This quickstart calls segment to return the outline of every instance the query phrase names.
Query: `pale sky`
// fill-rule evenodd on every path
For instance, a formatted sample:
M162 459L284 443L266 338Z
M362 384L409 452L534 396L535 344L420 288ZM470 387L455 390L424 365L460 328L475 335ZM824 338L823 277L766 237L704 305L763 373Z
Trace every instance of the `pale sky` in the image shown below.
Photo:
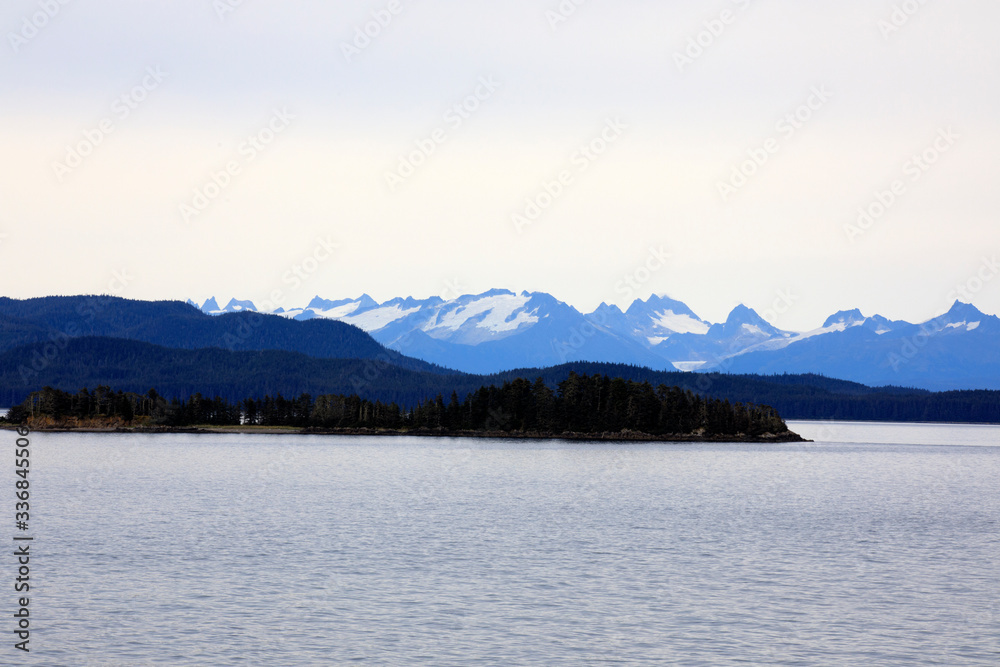
M836 310L857 307L895 319L926 321L962 297L989 313L1000 313L1000 186L1000 40L1000 5L993 0L844 0L832 3L749 0L708 2L410 0L361 2L234 0L6 0L0 8L0 295L22 298L52 294L109 293L140 299L241 298L302 307L310 298L452 296L495 288L548 292L587 313L603 301L623 306L657 292L685 302L703 318L719 322L738 302L753 307L784 329L811 330Z

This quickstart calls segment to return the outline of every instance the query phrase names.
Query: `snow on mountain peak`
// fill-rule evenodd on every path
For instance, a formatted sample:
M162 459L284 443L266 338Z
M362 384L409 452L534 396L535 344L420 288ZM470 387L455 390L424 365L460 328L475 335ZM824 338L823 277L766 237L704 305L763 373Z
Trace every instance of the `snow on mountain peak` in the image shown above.
M718 341L728 341L728 348L734 353L742 346L748 347L770 339L779 338L783 340L791 340L788 332L781 331L766 321L754 310L744 305L740 304L731 311L725 323L712 325L707 332L709 337Z
M305 309L289 311L297 319L304 320L318 317L339 320L353 316L357 316L364 312L378 308L379 304L367 294L362 294L358 299L327 300L317 296L311 300Z
M331 310L349 304L358 303L358 300L350 299L343 299L334 301L321 298L317 295L310 301L306 307L308 309L326 311Z
M529 312L524 308L533 297L525 293L518 295L506 290L493 290L470 298L463 297L442 307L431 320L422 327L423 331L433 335L433 332L454 332L474 321L476 329L485 329L494 333L510 332L517 329L523 325L536 323L540 320L535 314L537 310Z
M970 322L988 317L973 305L956 300L951 308L942 318L947 321L951 322L966 321Z
M483 298L487 297L508 296L516 296L515 293L507 289L492 289L475 296ZM527 294L527 292L522 292L522 296Z
M738 304L730 313L725 323L727 326L748 324L758 326L762 325L772 328L754 309L748 307L743 304Z
M845 328L862 324L868 319L861 313L860 308L847 311L841 311L829 317L824 323L822 329L830 328L836 325L843 325Z
M921 330L928 332L964 332L978 330L981 326L983 331L1000 332L1000 319L995 316L985 314L973 305L959 301L956 301L948 311L926 322L921 324Z
M351 312L358 312L358 315L351 315L335 318L358 327L367 332L377 331L393 323L419 311L420 307L405 309L397 304L392 306L384 305L359 312L360 307Z
M363 293L356 301L358 302L360 308L374 308L379 306L379 303L366 293Z
M686 315L696 320L700 319L687 305L682 302L672 299L664 295L652 295L644 301L640 299L635 300L625 312L630 318L634 318L643 313L647 313L655 311L659 311L663 312L670 311L679 315Z
M906 323L894 322L880 315L874 315L863 322L864 327L872 331L878 335L883 335L892 332L901 325L906 325Z
M256 312L257 310L256 306L250 300L238 300L233 297L224 309L224 312L234 312L251 311Z
M704 334L708 332L710 325L699 318L686 304L661 295L653 295L644 301L640 299L635 300L624 313L633 335L641 336L649 346L658 346L675 334ZM614 314L607 310L600 311L605 315Z
M634 300L626 310L604 302L588 315L546 293L495 289L475 295L461 295L447 300L436 295L427 299L397 298L380 304L365 293L356 299L327 300L316 295L305 308L275 309L274 313L293 320L328 319L355 325L371 334L379 342L421 359L472 372L490 372L523 364L545 365L567 361L565 348L572 348L572 358L635 364L688 371L724 368L784 370L807 362L820 371L853 362L856 349L898 349L897 335L941 334L941 345L954 345L981 355L995 353L995 336L1000 335L1000 317L986 315L970 304L956 301L947 312L921 325L889 320L879 315L866 318L858 309L841 311L827 318L821 328L799 334L780 330L743 303L732 310L724 323L711 324L698 317L685 304L660 295ZM200 309L212 315L256 309L252 301L230 300L224 311L213 296Z
M412 297L398 297L385 302L382 306L398 305L404 308L435 306L442 304L446 301L439 296L434 296L424 300L419 300Z
M668 331L676 333L690 333L702 335L708 332L710 325L685 313L677 313L669 309L664 311L660 311L653 315L653 320L657 326Z

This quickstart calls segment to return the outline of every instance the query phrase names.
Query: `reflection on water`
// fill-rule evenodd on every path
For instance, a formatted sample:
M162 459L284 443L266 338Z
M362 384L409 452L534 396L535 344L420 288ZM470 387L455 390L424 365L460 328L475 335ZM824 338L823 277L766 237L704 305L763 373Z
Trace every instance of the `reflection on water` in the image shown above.
M942 439L938 430L919 426L909 443L884 445L814 443L781 445L615 444L352 437L35 434L32 476L37 581L32 600L36 664L121 664L634 665L997 665L1000 660L1000 447L943 447L918 444ZM829 434L871 441L882 439L880 426L856 426ZM981 438L950 426L955 442Z

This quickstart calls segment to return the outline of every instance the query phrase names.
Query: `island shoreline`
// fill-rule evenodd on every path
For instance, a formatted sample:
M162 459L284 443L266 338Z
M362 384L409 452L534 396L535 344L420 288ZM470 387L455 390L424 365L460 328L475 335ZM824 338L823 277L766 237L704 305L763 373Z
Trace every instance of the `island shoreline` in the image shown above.
M693 442L746 444L795 443L808 443L813 442L791 431L777 434L764 434L760 436L736 435L673 434L662 436L630 431L619 432L591 433L564 432L560 433L491 431L470 431L439 429L424 429L400 430L353 428L336 429L281 427L197 426L193 427L145 426L132 427L118 426L113 427L67 426L28 426L35 433L82 433L105 434L196 434L200 435L223 434L298 435L394 437L412 437L465 438L519 440L559 440L577 442L668 443L684 444ZM1 430L14 430L14 425L2 425Z

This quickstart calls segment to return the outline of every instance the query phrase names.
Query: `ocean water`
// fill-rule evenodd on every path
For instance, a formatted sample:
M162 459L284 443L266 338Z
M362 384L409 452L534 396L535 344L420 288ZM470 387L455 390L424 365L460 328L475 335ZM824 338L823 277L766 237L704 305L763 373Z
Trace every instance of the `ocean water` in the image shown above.
M13 618L1 623L0 665L1000 665L1000 427L795 423L793 427L817 443L780 445L628 444L303 436L34 434L32 443L31 654L13 650ZM6 584L0 606L12 611L15 595ZM10 581L16 567L8 556L2 574ZM10 460L1 483L13 486Z

